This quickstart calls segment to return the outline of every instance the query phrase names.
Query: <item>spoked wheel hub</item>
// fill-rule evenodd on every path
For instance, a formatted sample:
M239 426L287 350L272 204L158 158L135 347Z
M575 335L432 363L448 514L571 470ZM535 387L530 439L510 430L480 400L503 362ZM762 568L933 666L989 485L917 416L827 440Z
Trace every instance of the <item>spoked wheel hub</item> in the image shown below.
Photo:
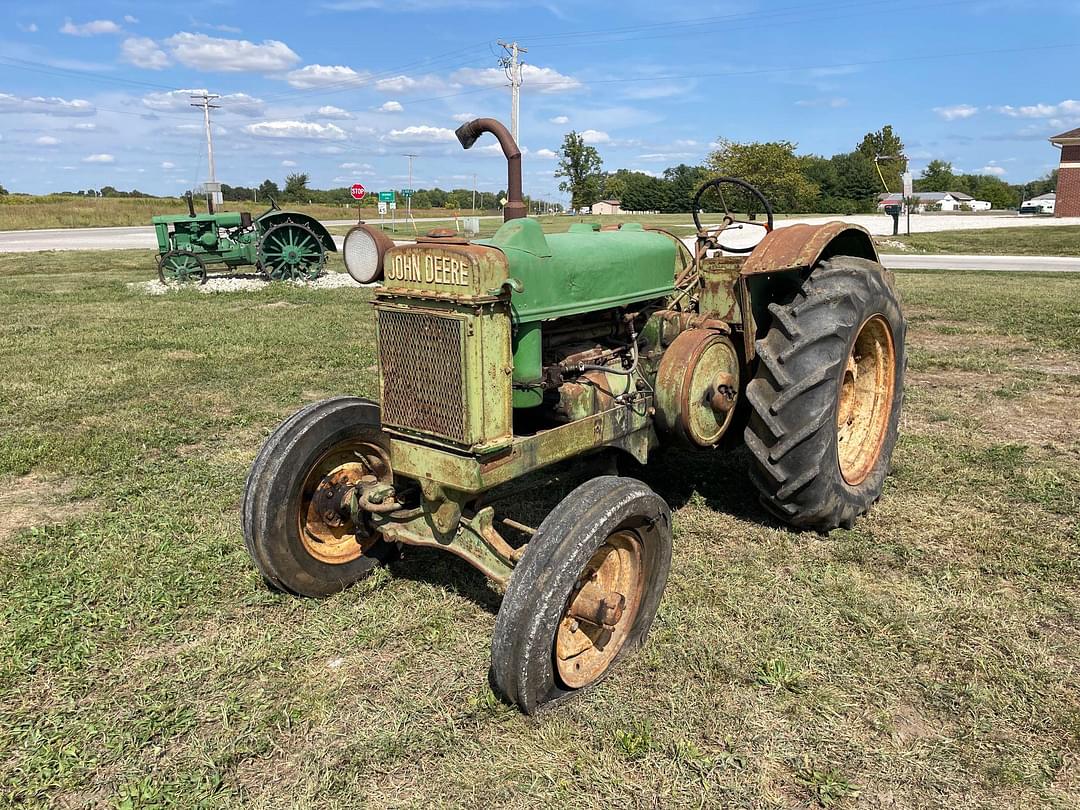
M297 511L300 539L308 553L319 561L330 564L346 564L362 556L379 537L357 505L364 492L375 485L392 483L392 474L386 451L378 445L360 440L352 440L328 450L313 466L304 481Z
M589 684L605 672L623 645L638 613L645 581L641 539L634 530L620 530L610 536L589 561L571 594L556 636L555 660L560 680L569 688L579 688Z
M889 325L881 315L875 315L864 322L857 335L844 370L837 410L837 442L839 466L844 480L851 485L857 485L865 479L878 460L888 428L893 401L896 366L895 350Z

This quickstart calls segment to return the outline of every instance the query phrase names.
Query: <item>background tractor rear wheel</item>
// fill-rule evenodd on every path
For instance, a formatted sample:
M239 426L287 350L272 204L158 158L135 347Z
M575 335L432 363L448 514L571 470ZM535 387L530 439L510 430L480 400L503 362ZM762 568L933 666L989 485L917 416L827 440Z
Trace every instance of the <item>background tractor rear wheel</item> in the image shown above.
M287 220L268 229L259 240L257 247L257 263L268 278L277 281L314 280L322 274L326 260L325 249L315 232L305 225Z
M172 283L177 284L195 283L204 284L208 278L205 265L198 255L190 251L172 250L159 257L158 268L159 281L164 284Z
M880 496L897 436L903 389L906 324L890 276L878 263L840 255L816 266L790 303L768 305L774 319L766 336L756 344L760 364L745 394L754 411L744 437L756 463L751 476L761 492L762 503L786 523L799 528L827 531L839 526L850 527Z
M496 694L529 715L603 679L624 655L642 644L650 628L667 580L671 557L670 512L665 502L642 482L612 475L592 479L571 492L543 521L510 578L493 633L490 681Z
M356 397L336 397L309 405L284 421L265 442L251 468L245 489L242 516L246 548L267 584L279 590L306 596L325 596L344 589L396 554L396 546L383 541L363 517L357 522L347 507L350 489L393 481L385 437L381 430L378 405Z

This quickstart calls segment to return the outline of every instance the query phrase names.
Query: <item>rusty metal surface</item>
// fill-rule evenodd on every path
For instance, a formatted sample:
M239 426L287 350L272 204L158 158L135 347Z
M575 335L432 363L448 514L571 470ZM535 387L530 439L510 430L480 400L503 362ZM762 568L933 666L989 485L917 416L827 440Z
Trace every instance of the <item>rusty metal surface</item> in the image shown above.
M509 130L500 122L492 118L479 118L461 125L455 133L463 148L470 149L482 133L487 132L493 134L497 139L507 161L508 178L507 183L507 203L504 209L504 222L526 217L527 213L522 193L521 151Z
M658 427L684 443L700 447L712 447L720 440L731 421L738 385L739 359L734 346L725 335L706 329L692 329L680 334L664 353L656 378L656 414Z
M699 302L700 311L714 316L720 320L729 323L740 323L742 318L735 287L745 261L744 257L714 257L702 259L699 264L701 277L701 292Z
M887 431L895 393L896 361L894 344L888 323L881 315L874 315L861 326L844 369L837 412L837 446L839 467L846 482L854 487L861 484L877 464Z
M744 276L790 269L811 268L823 257L840 254L857 256L878 261L878 256L869 232L862 227L838 221L834 221L820 226L801 224L780 228L767 234L747 258L741 271Z
M628 637L641 604L646 578L641 539L635 531L623 529L611 535L585 566L569 599L566 611L560 622L555 641L555 661L560 680L570 688L580 688L596 680L609 668Z

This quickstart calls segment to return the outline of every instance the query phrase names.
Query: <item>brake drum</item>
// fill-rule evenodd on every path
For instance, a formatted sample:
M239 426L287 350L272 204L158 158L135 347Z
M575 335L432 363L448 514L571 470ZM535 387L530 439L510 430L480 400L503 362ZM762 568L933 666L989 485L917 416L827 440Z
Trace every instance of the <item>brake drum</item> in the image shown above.
M739 356L733 344L723 333L709 329L690 329L678 335L664 353L658 370L656 382L657 422L661 430L690 445L708 448L717 444L732 421L739 389Z

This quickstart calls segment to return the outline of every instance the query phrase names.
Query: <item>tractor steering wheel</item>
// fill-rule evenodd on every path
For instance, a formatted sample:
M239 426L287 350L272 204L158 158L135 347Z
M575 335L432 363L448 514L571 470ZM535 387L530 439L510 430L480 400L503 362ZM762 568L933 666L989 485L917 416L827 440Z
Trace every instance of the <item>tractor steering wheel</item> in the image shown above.
M720 237L726 230L739 230L745 226L764 227L766 233L771 232L774 226L773 211L769 202L759 190L741 179L730 177L717 177L703 184L697 191L693 199L692 208L693 219L699 235L711 239L717 247L727 253L742 254L751 253L756 246L744 247L728 247L720 243ZM756 198L767 217L766 225L746 219L736 219L732 214L720 186L726 184L734 185ZM699 215L701 200L706 191L713 187L717 188L724 211L724 216L720 226L707 232L704 231ZM747 215L756 213L748 210Z

